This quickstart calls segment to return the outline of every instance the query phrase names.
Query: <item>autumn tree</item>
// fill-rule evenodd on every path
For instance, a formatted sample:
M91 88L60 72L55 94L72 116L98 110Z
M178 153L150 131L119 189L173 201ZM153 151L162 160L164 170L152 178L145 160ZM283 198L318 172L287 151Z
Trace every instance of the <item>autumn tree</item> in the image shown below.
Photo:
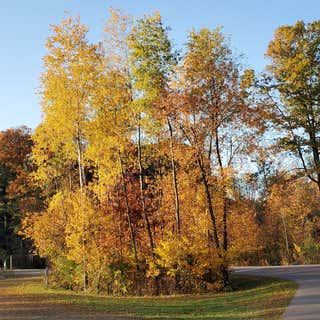
M0 132L0 201L1 223L1 250L4 255L16 253L26 253L31 247L18 236L18 232L20 228L20 220L23 214L28 211L36 211L41 209L41 199L37 188L33 187L29 176L33 169L33 165L31 159L31 149L33 144L31 137L31 130L26 127L18 127L20 128L10 129Z
M317 184L320 191L320 177L319 138L319 134L320 68L320 56L319 52L320 36L320 21L315 21L311 23L305 23L299 20L295 25L289 26L281 26L275 31L274 38L269 44L266 56L272 61L267 67L270 73L268 88L269 95L273 98L272 107L272 120L284 136L281 140L282 147L293 153L299 158L302 165L301 168L310 179Z
M101 71L100 67L102 58L100 45L90 45L86 39L87 29L76 19L62 20L62 24L53 26L53 35L48 38L46 45L48 53L44 58L44 70L41 76L41 86L40 90L42 110L44 115L44 120L36 133L34 154L40 168L45 164L54 167L50 160L50 154L60 158L64 165L71 169L76 162L78 169L78 185L82 190L86 184L84 156L86 141L85 132L86 124L90 117L88 107L94 88L94 84ZM73 181L69 181L72 186ZM59 175L55 172L54 176Z
M270 238L266 241L274 244L274 252L277 253L279 261L276 263L290 263L294 261L301 261L302 249L304 243L307 238L317 239L319 227L319 219L318 215L319 209L319 200L317 196L317 187L304 177L299 177L280 172L272 186L270 188L270 192L267 199L266 223L264 232ZM278 247L278 252L275 251Z
M188 49L183 59L183 63L181 68L184 94L182 98L183 111L180 116L180 127L188 144L193 147L196 161L200 170L207 203L207 208L211 219L214 244L220 258L224 256L228 249L228 233L227 229L228 207L227 189L228 179L228 162L225 162L226 157L222 147L223 138L229 129L229 125L240 120L245 107L243 101L238 67L227 44L225 37L219 29L212 30L203 29L198 32L194 31L189 34ZM222 235L219 237L219 217L214 208L213 187L212 176L215 172L218 178L217 185L219 185L223 201L222 225ZM221 265L225 285L229 283L228 273L224 265Z
M135 97L133 104L137 110L138 132L138 156L142 210L144 213L146 226L149 238L151 251L155 249L154 237L151 232L149 219L146 211L144 195L145 184L143 175L142 148L142 136L149 136L152 141L163 124L168 124L170 130L171 144L171 161L175 199L176 230L179 235L181 229L180 222L179 201L176 171L176 165L174 155L174 146L172 128L170 121L169 114L165 109L164 101L168 96L170 78L173 72L173 68L176 63L176 54L173 52L172 45L168 37L168 29L163 24L159 11L152 16L146 16L142 19L138 20L129 39L130 51L130 59L132 67L133 86Z
M82 195L88 182L85 170L86 126L90 118L89 105L95 88L95 84L101 72L102 54L101 46L89 44L86 38L87 29L81 24L79 20L70 18L62 21L61 25L52 26L53 34L48 39L46 45L48 52L44 58L44 70L41 76L41 86L40 91L42 108L44 119L35 136L34 158L39 168L38 179L43 181L48 180L48 172L51 176L58 192L62 187L70 192L79 189ZM64 171L68 171L69 182L62 185L60 181L56 181L57 175L65 180ZM84 288L86 290L86 256L83 256ZM75 184L73 173L76 164L78 175ZM47 167L55 172L51 175ZM84 247L87 240L83 238Z
M127 174L129 165L126 161L129 157L130 146L132 145L131 138L132 127L131 108L132 95L128 56L129 55L128 38L131 31L133 21L131 16L123 14L120 10L110 9L110 17L104 29L105 35L105 53L103 61L104 71L97 84L100 90L96 90L92 100L91 109L93 116L89 126L87 158L95 165L95 176L97 183L93 184L93 189L99 201L102 205L110 195L113 200L117 198L119 214L117 220L119 227L119 241L122 243L125 234L124 229L124 222L121 218L123 209L126 216L130 237L131 246L137 270L139 270L138 244L131 205L129 199L129 193L128 178ZM121 199L120 199L121 194L124 198L124 207L120 206ZM110 194L107 198L105 194Z

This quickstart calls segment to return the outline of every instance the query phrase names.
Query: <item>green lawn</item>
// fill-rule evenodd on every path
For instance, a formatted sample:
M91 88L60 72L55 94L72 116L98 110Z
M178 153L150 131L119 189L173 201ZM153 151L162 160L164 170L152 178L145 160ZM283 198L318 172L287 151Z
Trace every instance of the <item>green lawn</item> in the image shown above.
M169 296L153 297L128 297L120 298L89 294L77 293L64 290L45 289L42 284L34 281L12 288L15 294L22 294L43 295L51 301L57 303L69 303L82 305L92 307L99 310L103 310L111 313L146 319L194 319L241 320L260 319L269 320L280 319L285 309L294 295L297 287L294 282L269 278L240 276L233 276L233 292L192 295Z

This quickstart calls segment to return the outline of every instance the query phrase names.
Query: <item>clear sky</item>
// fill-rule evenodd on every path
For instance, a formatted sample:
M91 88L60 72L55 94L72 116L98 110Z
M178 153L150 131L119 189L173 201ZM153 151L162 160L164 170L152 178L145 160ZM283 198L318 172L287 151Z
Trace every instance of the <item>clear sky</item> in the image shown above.
M65 10L73 15L80 15L82 21L90 28L89 38L93 41L101 40L103 26L108 16L108 7L121 8L135 16L139 16L159 9L167 25L172 28L171 37L179 48L185 43L187 33L193 28L223 26L225 32L231 36L232 44L237 54L245 54L244 62L248 67L252 67L259 71L265 66L264 53L276 27L286 24L293 24L298 20L311 21L320 19L320 0L174 0L5 0L0 0L0 37L1 41L0 52L0 130L21 125L25 125L35 128L41 119L39 103L36 93L42 62L41 58L45 53L44 42L49 33L49 26L59 22L61 18L65 17Z

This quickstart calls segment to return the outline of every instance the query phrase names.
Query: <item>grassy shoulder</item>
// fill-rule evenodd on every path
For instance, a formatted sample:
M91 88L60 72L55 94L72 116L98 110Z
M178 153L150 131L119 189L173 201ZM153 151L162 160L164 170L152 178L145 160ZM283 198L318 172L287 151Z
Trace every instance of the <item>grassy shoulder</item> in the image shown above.
M230 292L206 294L152 297L111 297L100 295L79 293L65 290L46 289L37 279L21 282L15 286L11 287L9 294L22 295L40 295L54 303L64 303L81 305L114 314L143 319L196 319L235 320L259 320L257 319L270 320L280 319L287 306L295 293L297 286L295 282L264 277L242 276L233 276L233 286L234 290Z

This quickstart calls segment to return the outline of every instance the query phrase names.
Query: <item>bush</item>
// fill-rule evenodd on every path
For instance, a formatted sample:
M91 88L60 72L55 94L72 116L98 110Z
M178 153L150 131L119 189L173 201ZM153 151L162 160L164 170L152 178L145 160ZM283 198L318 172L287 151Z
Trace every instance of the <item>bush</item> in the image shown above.
M71 261L65 258L59 257L58 259L51 263L49 275L49 282L51 286L55 287L59 287L67 289L76 290L82 288L83 284L83 274L82 267Z
M319 264L320 262L320 243L316 241L313 237L310 236L304 240L301 250L303 251L301 253L305 264Z
M167 278L167 283L175 286L168 289L173 293L178 292L186 293L205 290L213 285L220 288L221 284L222 276L219 270L222 262L210 249L207 244L190 240L184 236L179 239L175 239L174 237L170 237L166 241L162 241L156 251L158 258L156 267L153 272L157 275L157 270L161 270L160 274L163 278Z

